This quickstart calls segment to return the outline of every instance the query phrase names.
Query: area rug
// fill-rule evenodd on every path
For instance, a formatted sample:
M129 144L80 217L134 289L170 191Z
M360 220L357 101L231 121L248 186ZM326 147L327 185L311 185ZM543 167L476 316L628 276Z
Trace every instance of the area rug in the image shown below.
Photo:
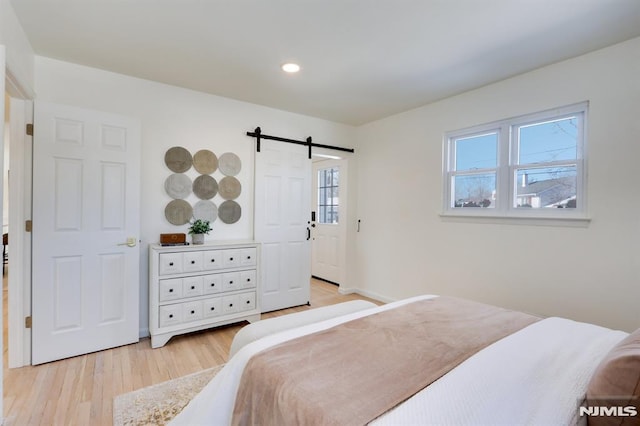
M219 372L223 365L212 368L154 385L121 395L115 396L113 404L113 422L115 426L165 425L178 414L197 393Z

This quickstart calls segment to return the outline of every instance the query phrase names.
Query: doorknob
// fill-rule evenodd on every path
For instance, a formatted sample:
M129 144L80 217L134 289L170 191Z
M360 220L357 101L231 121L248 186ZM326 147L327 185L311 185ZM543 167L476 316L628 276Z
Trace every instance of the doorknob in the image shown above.
M125 245L129 247L135 247L136 245L136 238L134 237L128 237L125 243L116 244L119 246L121 246Z

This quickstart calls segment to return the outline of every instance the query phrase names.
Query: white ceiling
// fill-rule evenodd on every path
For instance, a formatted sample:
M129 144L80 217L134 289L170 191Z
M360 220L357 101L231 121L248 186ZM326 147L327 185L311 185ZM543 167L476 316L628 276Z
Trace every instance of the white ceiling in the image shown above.
M343 123L359 125L549 64L632 38L640 36L640 0L55 0L12 0L12 4L36 53L45 56ZM279 66L286 61L297 61L303 70L296 75L284 75Z

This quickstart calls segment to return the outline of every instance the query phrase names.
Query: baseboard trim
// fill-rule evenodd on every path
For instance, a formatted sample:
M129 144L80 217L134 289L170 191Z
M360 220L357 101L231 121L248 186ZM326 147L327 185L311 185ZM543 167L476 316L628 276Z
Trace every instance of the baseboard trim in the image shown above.
M376 300L385 303L389 303L397 301L397 299L390 298L376 293L365 290L354 288L344 288L340 287L338 291L339 293L344 295L351 294L356 294Z

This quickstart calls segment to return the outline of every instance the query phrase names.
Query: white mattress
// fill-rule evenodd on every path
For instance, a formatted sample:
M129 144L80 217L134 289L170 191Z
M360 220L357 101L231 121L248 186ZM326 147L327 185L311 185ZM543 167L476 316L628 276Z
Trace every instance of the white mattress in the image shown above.
M613 346L625 337L627 333L559 318L549 318L534 324L497 342L472 356L449 373L405 402L374 421L375 425L476 424L506 425L529 424L578 424L577 407L585 392L588 381L599 362ZM287 340L329 328L337 324L419 300L438 296L420 296L281 332L258 340L243 347L170 424L175 425L223 425L230 424L236 394L244 366L253 354Z

